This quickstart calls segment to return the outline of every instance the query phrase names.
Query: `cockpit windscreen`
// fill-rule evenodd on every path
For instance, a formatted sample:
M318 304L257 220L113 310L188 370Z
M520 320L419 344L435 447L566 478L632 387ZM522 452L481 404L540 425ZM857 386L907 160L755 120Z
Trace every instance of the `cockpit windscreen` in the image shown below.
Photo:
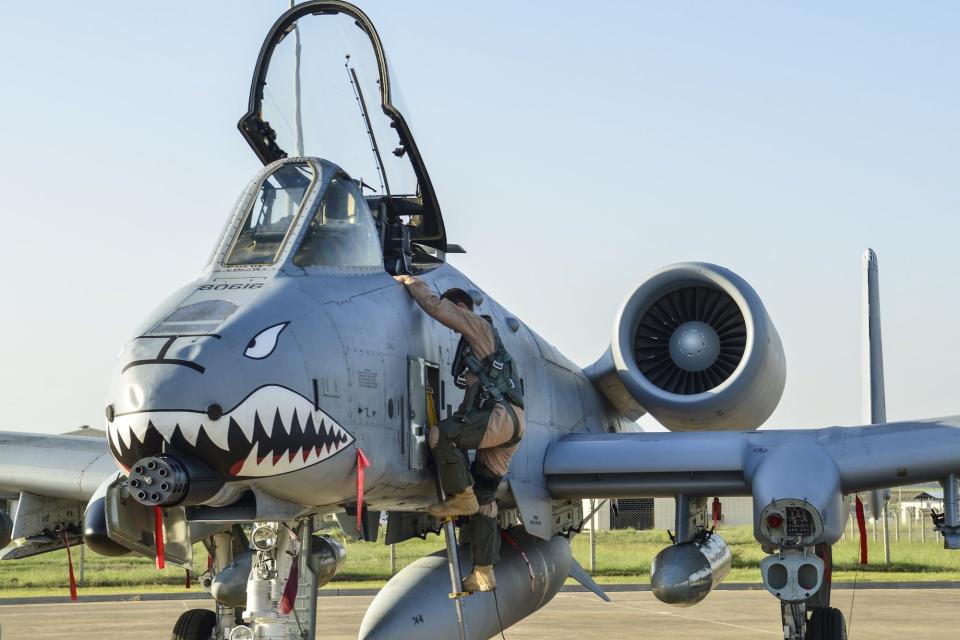
M275 262L293 222L298 215L311 185L315 182L316 174L312 165L305 164L284 164L262 181L258 195L246 216L224 261L226 266L253 265L268 265Z
M294 264L301 267L383 267L382 251L376 227L370 211L355 182L342 174L333 178L327 188L293 260Z

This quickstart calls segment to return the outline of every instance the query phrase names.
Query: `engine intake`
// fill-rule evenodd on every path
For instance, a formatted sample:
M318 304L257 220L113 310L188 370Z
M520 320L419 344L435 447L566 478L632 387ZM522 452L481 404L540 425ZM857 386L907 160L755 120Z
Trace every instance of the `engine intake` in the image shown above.
M669 266L649 276L625 301L616 318L610 349L586 371L593 382L625 417L634 420L648 412L670 430L753 429L761 425L777 406L785 384L786 368L781 341L757 293L746 281L725 268L705 263L683 263Z

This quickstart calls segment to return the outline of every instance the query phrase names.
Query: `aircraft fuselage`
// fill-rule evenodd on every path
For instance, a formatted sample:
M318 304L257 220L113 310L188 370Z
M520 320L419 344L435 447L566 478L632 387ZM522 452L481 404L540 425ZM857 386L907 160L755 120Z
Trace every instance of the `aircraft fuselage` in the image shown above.
M126 469L144 457L171 450L204 462L225 480L225 489L207 503L226 504L247 487L305 508L335 511L356 498L356 449L361 447L372 465L365 471L367 503L379 509L417 510L435 498L435 486L426 463L424 386L432 388L441 420L457 409L463 393L454 386L450 368L459 337L422 312L400 284L381 268L329 267L303 270L289 258L299 230L323 190L319 185L306 202L280 258L273 267L227 268L219 262L245 209L240 205L204 277L174 294L146 320L124 347L111 382L107 428L113 457ZM542 478L544 453L551 440L570 431L604 430L620 422L578 367L486 295L476 311L490 316L518 365L526 397L527 435L510 471L524 478ZM479 289L450 264L439 264L421 275L438 294L449 287Z

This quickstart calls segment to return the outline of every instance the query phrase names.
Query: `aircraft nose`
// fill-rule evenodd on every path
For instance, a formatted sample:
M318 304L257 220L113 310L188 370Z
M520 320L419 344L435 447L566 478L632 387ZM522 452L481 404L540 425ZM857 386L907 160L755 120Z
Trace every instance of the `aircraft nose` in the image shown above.
M237 307L228 320L215 327L217 334L189 335L174 332L187 330L173 321L166 321L131 341L121 355L115 369L107 412L110 449L121 466L129 470L138 460L166 452L183 454L210 467L225 481L266 477L293 472L320 463L349 447L355 438L320 406L317 380L305 375L303 344L297 338L295 320L277 315L280 310L303 307L298 289L276 288L269 296ZM332 332L322 332L312 317L310 323L301 323L309 333L310 357L341 353ZM193 321L184 315L182 322Z
M217 389L205 375L201 374L193 368L160 362L144 362L130 361L123 365L114 377L109 400L115 414L120 415L144 411L153 411L178 408L186 408L205 412L210 405L225 402L217 397ZM190 363L198 366L194 360Z
M123 397L131 410L138 411L143 409L145 397L146 397L142 386L136 382L131 382L124 385Z
M143 384L138 381L130 381L123 385L120 392L120 396L123 400L121 413L126 413L147 410L148 398L155 401L157 395L154 389L149 388L145 390ZM224 412L222 405L216 402L212 402L205 407L204 412L210 420L215 421L220 419ZM107 409L107 419L111 421L118 410L117 404L111 403Z

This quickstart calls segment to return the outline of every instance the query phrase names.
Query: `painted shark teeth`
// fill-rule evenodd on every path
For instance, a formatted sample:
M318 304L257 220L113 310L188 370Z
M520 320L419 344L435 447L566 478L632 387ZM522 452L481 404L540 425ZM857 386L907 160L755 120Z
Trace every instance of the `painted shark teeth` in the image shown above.
M284 387L269 385L257 390L214 422L204 413L193 411L152 411L118 416L107 428L114 455L121 464L128 467L143 456L159 453L164 441L173 448L206 461L227 477L262 477L283 474L310 466L329 458L353 443L353 436L301 395Z
M227 451L229 450L229 417L225 426L219 426L215 427L211 426L205 427L201 425L204 434L220 449ZM210 424L209 418L206 424Z
M159 421L156 423L149 421L153 428L157 429L163 438L168 441L172 438L174 433L179 425L179 423L175 421Z
M189 412L176 412L176 417L175 428L179 427L180 434L193 446L196 446L202 424L202 418L205 418L204 414ZM158 416L155 421L153 418L150 422L155 422L160 420L164 420L164 416ZM171 422L168 419L167 424Z
M320 425L330 424L329 428L322 426L312 443L303 442L279 453L274 449L257 442L245 459L237 463L231 471L235 476L246 477L262 477L287 473L316 464L334 455L351 444L354 438L337 426L325 422Z
M121 423L116 421L107 425L108 433L115 449L118 451L120 450L120 443L122 438L121 433ZM126 446L129 447L130 439L128 436L125 440Z

